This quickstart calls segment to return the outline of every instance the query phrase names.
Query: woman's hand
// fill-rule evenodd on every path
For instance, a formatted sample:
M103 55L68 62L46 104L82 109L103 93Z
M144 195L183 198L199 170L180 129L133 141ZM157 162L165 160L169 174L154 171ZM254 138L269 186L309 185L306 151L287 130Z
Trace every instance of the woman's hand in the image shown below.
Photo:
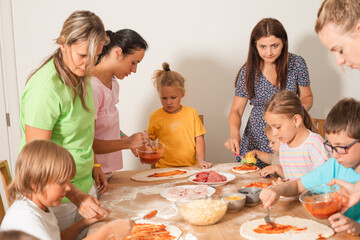
M241 139L239 134L236 136L230 136L224 144L227 149L233 152L234 155L239 156L240 146Z
M198 167L203 168L201 169L209 168L213 166L213 164L205 161L203 160L198 160Z
M334 179L327 184L331 186L336 184L340 186L341 190L342 198L342 204L341 213L345 213L348 209L356 204L360 201L360 181L354 184L342 180L336 179Z
M136 133L124 139L125 141L126 139L126 143L129 149L135 149L143 146L147 143L149 142L149 133L145 132L138 132L140 133Z
M104 193L107 190L108 186L107 180L105 175L101 168L102 167L93 167L93 176L95 183L96 187L100 194Z
M356 221L349 218L340 213L336 213L331 216L330 216L328 220L329 220L332 228L337 232L347 231L347 233L354 235L359 235L360 233L360 223L356 222Z

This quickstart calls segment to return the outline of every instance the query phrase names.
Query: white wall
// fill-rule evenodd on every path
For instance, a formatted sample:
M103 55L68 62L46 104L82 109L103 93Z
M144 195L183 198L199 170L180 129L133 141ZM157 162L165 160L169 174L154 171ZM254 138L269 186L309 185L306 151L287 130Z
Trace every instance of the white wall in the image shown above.
M224 144L228 136L227 118L234 94L234 81L236 73L246 59L250 32L257 22L266 16L279 19L286 28L289 39L289 50L304 57L308 64L314 97L314 105L310 112L315 117L324 118L331 107L343 96L359 98L357 92L360 87L360 72L348 70L346 75L335 65L333 57L319 42L313 29L316 16L321 0L278 0L274 1L264 0L229 0L225 1L213 0L183 0L179 1L161 0L108 0L104 1L86 0L63 0L59 2L44 0L20 1L12 0L16 57L19 92L21 94L27 76L56 47L52 42L58 35L65 19L75 10L85 9L93 11L103 19L106 29L116 30L129 27L140 33L149 42L149 48L142 63L138 67L138 72L122 81L119 106L122 130L128 134L145 130L149 115L161 105L150 80L154 70L159 69L163 61L169 61L171 69L181 73L186 79L186 94L182 104L196 108L200 114L204 115L207 132L205 136L207 160L215 163L235 161L233 155L225 149ZM125 169L145 168L129 152L124 151ZM246 108L245 123L250 108Z

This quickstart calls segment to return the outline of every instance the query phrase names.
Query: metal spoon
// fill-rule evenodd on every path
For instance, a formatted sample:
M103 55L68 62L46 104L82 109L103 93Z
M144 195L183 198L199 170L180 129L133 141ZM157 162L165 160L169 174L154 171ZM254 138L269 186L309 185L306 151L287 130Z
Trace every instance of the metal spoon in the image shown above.
M273 228L277 227L276 226L275 223L271 220L269 215L270 213L269 209L268 207L268 212L267 216L264 217L265 221L267 224L268 225Z

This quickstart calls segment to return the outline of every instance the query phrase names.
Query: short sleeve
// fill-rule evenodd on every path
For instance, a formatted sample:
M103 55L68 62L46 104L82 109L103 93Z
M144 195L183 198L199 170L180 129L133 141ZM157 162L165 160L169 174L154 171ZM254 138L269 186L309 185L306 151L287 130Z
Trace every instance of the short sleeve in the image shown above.
M300 56L296 56L295 63L295 68L297 72L297 82L298 86L307 87L305 86L310 86L310 82L308 68L304 59Z
M94 80L91 80L93 92L94 105L95 113L95 121L97 118L98 114L102 101L103 98L102 97L103 95L101 91L103 90L96 84Z
M241 68L239 73L237 77L236 83L236 87L235 94L236 96L245 98L249 98L249 96L246 89L245 82L245 76L246 68L245 66Z
M313 133L310 133L314 135L312 138L311 142L309 144L309 156L315 168L316 167L320 165L326 161L329 157L325 148L323 144L323 140L321 136L317 134Z
M303 185L306 189L308 189L321 184L328 183L333 177L334 179L334 163L335 159L331 158L317 168L311 171L305 175L301 177L301 181Z
M33 87L26 92L22 99L22 112L25 124L33 127L42 129L47 130L52 130L54 127L61 113L61 100L59 96L55 92L50 89L38 87Z

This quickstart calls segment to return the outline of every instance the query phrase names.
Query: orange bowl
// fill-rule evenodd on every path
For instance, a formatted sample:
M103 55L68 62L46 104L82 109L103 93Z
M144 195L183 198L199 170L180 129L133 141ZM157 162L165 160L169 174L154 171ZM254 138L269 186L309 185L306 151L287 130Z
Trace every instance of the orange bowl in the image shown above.
M326 185L328 184L324 184L313 187L302 193L299 197L299 199L308 212L317 218L322 219L327 219L332 215L340 210L341 206L341 200L342 196L339 188L337 185L331 186Z
M165 146L163 143L159 142L151 141L151 148L149 145L136 149L138 155L142 163L150 164L154 164L158 162L161 158L163 154L165 147Z

